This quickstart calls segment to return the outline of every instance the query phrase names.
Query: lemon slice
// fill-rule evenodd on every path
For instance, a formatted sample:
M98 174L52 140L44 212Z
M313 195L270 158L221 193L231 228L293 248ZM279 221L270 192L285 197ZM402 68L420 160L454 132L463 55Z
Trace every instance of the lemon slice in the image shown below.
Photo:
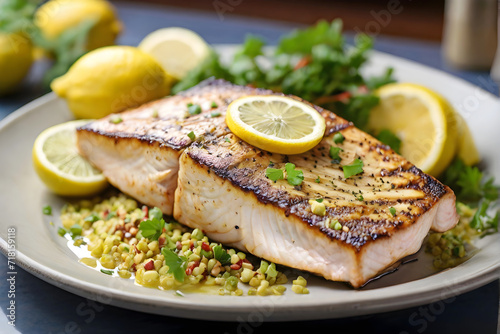
M372 110L369 121L369 127L375 134L384 129L388 129L397 135L401 140L400 154L425 172L435 176L441 174L454 157L457 150L457 124L454 111L450 104L439 94L425 87L419 85L406 83L387 84L377 91L380 101L379 105Z
M88 119L68 122L51 127L43 131L36 139L33 147L32 156L35 170L40 178L46 185L50 189L57 194L67 196L86 196L95 194L101 191L107 187L107 181L103 175L78 153L76 142L76 128L88 123Z
M480 160L480 155L475 144L473 137L470 131L466 122L461 115L457 112L455 112L458 134L458 149L457 156L467 165L471 166L477 164Z
M155 58L162 66L165 71L170 75L179 80L183 78L191 70L203 61L210 53L211 49L205 41L199 35L192 31L187 29L176 27L170 27L157 30L146 36L137 47Z
M228 107L226 122L229 128L234 134L250 144L270 152L285 154L299 154L309 150L318 144L323 137L325 130L325 120L314 108L300 101L285 96L246 96L233 101Z

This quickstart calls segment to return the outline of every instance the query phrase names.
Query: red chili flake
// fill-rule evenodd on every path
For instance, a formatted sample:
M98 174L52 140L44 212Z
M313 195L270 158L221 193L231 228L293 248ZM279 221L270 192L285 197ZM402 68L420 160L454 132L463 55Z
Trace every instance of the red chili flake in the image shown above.
M105 209L105 211L103 213L103 219L106 219L110 211L108 210L110 209Z
M209 252L211 251L211 248L209 244L205 242L203 242L201 246L201 247L204 251Z
M179 241L177 241L176 244L176 248L179 250L183 249L182 248L182 243Z
M194 249L194 245L193 241L190 241L190 250L193 250Z
M136 267L136 263L133 263L131 267L131 270L135 272L137 270Z
M144 218L149 218L149 208L146 206L144 206L143 205L142 210L144 213Z
M162 238L161 236L158 240L159 246L159 248L161 248L165 245L166 239L166 238L162 236Z
M156 267L154 267L154 262L155 261L151 260L144 265L145 270L152 270Z
M191 275L193 270L194 270L194 268L198 267L200 263L199 261L194 261L192 265L189 266L186 270L186 275Z
M245 258L245 259L242 260L242 262L249 263L251 262L249 260Z

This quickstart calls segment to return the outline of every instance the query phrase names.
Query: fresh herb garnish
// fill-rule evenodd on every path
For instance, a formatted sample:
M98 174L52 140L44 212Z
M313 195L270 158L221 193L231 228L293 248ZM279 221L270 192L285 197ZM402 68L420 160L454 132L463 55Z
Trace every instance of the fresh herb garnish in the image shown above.
M338 144L342 144L344 142L345 138L342 134L343 133L337 132L333 137L333 139L334 143Z
M278 180L283 179L284 179L284 175L283 170L279 169L271 168L270 167L266 169L265 174L267 178L275 182Z
M213 118L221 116L221 113L219 112L214 112L209 115Z
M194 105L188 106L188 111L190 115L196 115L201 113L202 111L200 105L196 104L192 104Z
M214 258L219 261L222 265L226 265L231 263L231 255L230 255L225 251L221 245L216 245L218 246L213 247L212 251L213 249Z
M186 135L193 141L194 141L196 137L193 131L190 132Z
M287 175L286 179L290 185L297 186L301 184L304 179L303 172L300 170L295 170L295 165L291 163L286 163L285 166L285 170Z
M110 275L112 275L114 271L110 270L101 269L100 271L105 274Z
M226 142L230 143L230 139L226 137L225 139L225 143Z
M344 150L343 149L339 147L330 146L329 155L332 160L331 163L337 164L340 163L341 159L341 158L339 155L340 152Z
M70 232L72 236L73 237L78 236L82 234L82 226L78 224L75 224L70 227Z
M93 223L101 219L100 218L96 213L92 213L84 219L85 222L89 222Z
M400 153L401 141L394 133L389 130L385 129L384 129L377 135L377 139L383 143L383 144L387 145L397 153L399 154Z
M111 115L109 121L114 124L118 124L124 121L123 120L119 115Z
M346 179L352 176L357 175L363 172L363 165L364 167L363 161L358 158L356 158L350 165L346 165L342 167L344 174L344 176Z
M315 180L316 183L320 183L320 177L318 176Z
M52 215L52 207L49 205L47 205L43 207L42 211L44 215Z
M163 231L163 229L166 223L161 212L158 208L154 208L149 211L149 219L141 222L140 221L139 230L142 236L150 240L158 240Z
M186 270L188 262L187 258L183 256L180 256L171 250L165 247L163 247L161 252L164 257L164 262L169 268L168 273L173 274L175 279L180 282L184 282L184 279L186 275Z
M214 101L212 101L211 104L211 108L217 108L218 106L216 102Z
M498 232L500 212L496 212L495 216L492 217L488 215L487 211L489 210L490 205L490 201L484 200L479 207L473 217L469 225L472 228L482 232L482 237L493 233Z
M364 199L363 195L362 194L359 194L355 195L355 198L359 201L363 201Z
M322 198L318 198L320 199L316 199L316 202L321 203L322 203L324 199Z
M64 237L67 232L64 228L60 227L59 227L57 232L59 235Z
M392 216L395 216L396 214L396 209L394 207L390 207L389 210Z

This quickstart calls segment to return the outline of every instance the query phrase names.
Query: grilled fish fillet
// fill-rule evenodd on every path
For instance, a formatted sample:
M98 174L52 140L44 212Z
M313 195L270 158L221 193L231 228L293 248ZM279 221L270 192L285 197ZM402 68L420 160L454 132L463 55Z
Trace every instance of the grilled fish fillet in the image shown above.
M218 80L206 82L182 94L152 103L122 114L123 123L113 124L108 117L78 129L80 151L118 188L145 203L159 207L167 214L173 214L178 221L193 228L200 228L211 238L274 262L318 274L331 280L348 282L357 288L400 259L418 251L429 230L444 231L454 227L458 220L453 192L446 186L420 170L377 140L330 112L314 106L325 118L327 126L324 139L314 149L299 155L288 156L266 152L245 143L231 133L224 123L225 109L232 100L245 95L274 94L269 91L237 86ZM288 161L304 172L304 182L299 186L290 186L286 180L271 181L265 177L265 171L271 163L274 168L283 168ZM344 135L340 164L331 162L328 153L336 131ZM363 173L346 179L341 166L349 164L357 157L364 162ZM322 198L327 211L324 216L312 213L311 203ZM186 117L186 103L201 104L202 114ZM192 142L187 135L192 130L198 139ZM337 220L343 226L339 231L332 227ZM213 100L219 105L216 111L209 107ZM213 112L221 113L221 117L210 117ZM392 216L391 207L397 211Z

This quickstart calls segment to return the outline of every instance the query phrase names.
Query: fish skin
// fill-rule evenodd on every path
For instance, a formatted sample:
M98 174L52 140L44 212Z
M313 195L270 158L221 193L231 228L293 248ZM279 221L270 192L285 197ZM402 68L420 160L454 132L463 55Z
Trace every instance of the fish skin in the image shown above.
M429 230L446 231L458 222L453 191L422 171L372 137L354 127L351 123L317 106L312 106L326 118L325 138L314 149L303 154L286 156L263 151L242 141L231 133L224 123L225 110L231 101L245 95L282 95L263 90L233 85L221 80L210 80L176 96L157 101L121 114L123 121L118 124L111 123L108 117L89 124L77 130L81 152L118 188L148 205L160 207L165 214L172 214L180 222L194 228L201 228L209 237L274 262L313 272L331 280L350 282L352 286L358 287L403 257L417 252ZM275 183L265 178L265 171L271 160L274 164L273 168L282 168L286 162L294 163L297 169L303 170L305 179L300 187L290 186L285 179ZM203 105L213 101L217 103L221 118L206 118L213 110L202 107L203 113L185 118L185 107L188 102ZM328 156L329 147L334 145L333 134L339 131L346 137L344 143L337 145L344 149L340 164L333 164ZM353 161L358 156L365 162L364 173L345 180L341 166ZM323 197L326 208L326 217L312 214L309 201ZM331 221L336 219L349 229L337 231L324 224L327 217ZM186 135L191 131L196 132L197 140L193 143ZM133 156L145 156L140 164L132 164ZM398 214L394 218L389 211L390 206L396 208ZM358 201L354 192L362 191L363 201ZM115 156L105 159L108 152L118 152ZM151 117L153 110L158 110L158 117ZM317 175L323 181L316 183Z

